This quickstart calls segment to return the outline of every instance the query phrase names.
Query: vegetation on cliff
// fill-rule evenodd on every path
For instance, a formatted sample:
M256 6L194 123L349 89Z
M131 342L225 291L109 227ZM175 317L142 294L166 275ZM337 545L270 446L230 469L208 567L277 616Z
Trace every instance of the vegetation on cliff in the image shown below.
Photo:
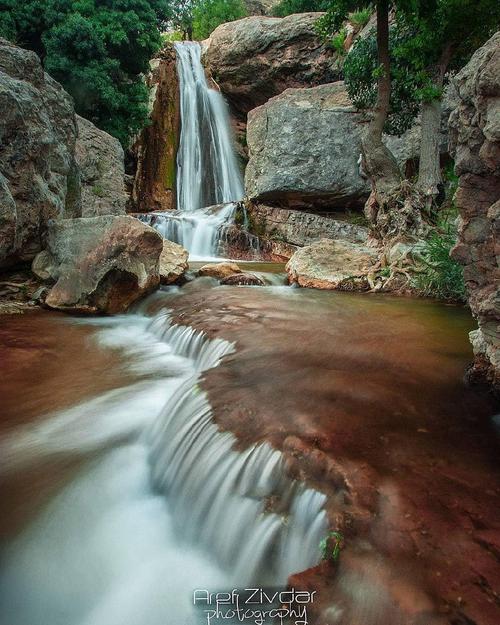
M248 12L243 0L168 0L170 8L170 25L180 34L180 38L189 40L193 39L202 40L206 38L221 24L239 19L247 16Z
M148 69L149 60L161 44L160 27L170 15L169 0L129 0L125 2L114 0L27 0L21 3L14 0L0 0L0 35L36 52L41 58L45 68L74 98L77 112L117 138L126 146L131 138L146 122L148 94L142 76Z

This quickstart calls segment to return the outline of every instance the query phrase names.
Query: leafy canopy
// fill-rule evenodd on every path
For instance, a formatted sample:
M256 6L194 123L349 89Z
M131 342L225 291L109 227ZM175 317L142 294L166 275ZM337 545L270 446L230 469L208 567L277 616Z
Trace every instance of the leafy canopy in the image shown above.
M147 118L147 91L141 75L148 70L148 62L161 43L160 31L162 25L170 16L169 0L23 0L0 0L0 35L37 52L43 61L45 68L73 96L77 112L119 139L125 147L131 138L144 124Z
M198 0L194 2L193 11L193 37L196 39L205 39L221 24L239 19L248 15L247 10L242 0Z

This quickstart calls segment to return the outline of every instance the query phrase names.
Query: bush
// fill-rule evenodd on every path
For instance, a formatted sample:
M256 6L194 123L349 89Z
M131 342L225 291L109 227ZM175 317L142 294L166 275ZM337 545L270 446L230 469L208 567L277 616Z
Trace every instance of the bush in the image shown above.
M299 13L313 12L326 11L329 7L331 3L330 0L281 0L273 9L273 15L277 17L284 17L292 14Z
M248 15L246 8L242 0L198 0L194 5L192 10L193 20L193 37L196 39L205 39L221 24L243 18Z
M449 223L445 223L431 233L420 251L421 259L423 266L423 271L414 278L414 285L423 295L445 300L458 301L465 301L465 289L462 266L450 257L450 251L456 242L456 229Z
M344 47L347 34L346 28L342 28L339 33L333 36L330 44L339 55L345 55L346 53L345 47Z
M367 24L370 18L372 13L372 9L366 8L359 11L354 12L349 15L349 21L356 26L363 27Z

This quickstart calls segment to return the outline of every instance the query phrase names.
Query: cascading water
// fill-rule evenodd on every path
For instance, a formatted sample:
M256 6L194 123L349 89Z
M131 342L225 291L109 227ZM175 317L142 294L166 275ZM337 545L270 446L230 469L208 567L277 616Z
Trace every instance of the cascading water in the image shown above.
M41 513L1 554L3 563L0 581L1 625L198 625L205 621L191 606L194 588L225 589L253 584L283 585L289 574L309 567L319 559L319 543L327 527L323 495L286 476L281 454L265 443L236 452L234 435L217 429L206 394L197 386L202 372L217 365L222 357L234 351L233 345L221 339L211 339L191 328L172 325L167 312L161 311L152 318L140 313L90 322L98 327L97 338L102 347L124 351L129 368L139 379L130 386L119 388L17 431L1 442L2 472L26 470L55 458L82 456L81 470Z
M177 202L178 210L164 213L146 214L140 218L156 228L164 237L181 244L195 257L217 257L220 232L233 220L235 209L233 204L215 209L215 205L228 204L242 199L244 193L241 175L234 152L227 109L224 99L218 91L209 88L201 60L201 46L194 42L175 43L180 92L181 132L177 160Z

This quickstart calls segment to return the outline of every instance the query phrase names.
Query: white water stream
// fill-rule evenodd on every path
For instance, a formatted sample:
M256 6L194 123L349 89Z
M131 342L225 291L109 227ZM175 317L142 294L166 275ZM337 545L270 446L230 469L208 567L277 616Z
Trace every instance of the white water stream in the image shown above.
M84 322L96 324L100 348L123 350L129 367L141 379L127 387L114 390L18 430L1 442L2 474L36 467L52 458L82 456L83 463L78 473L19 536L3 548L0 581L1 625L191 625L204 622L191 606L194 588L227 589L253 584L284 585L289 574L316 563L319 543L326 530L323 495L285 477L281 455L265 443L238 453L234 448L234 435L217 430L207 397L197 384L202 372L217 365L223 356L233 351L232 345L220 339L211 340L189 328L172 326L165 311L152 318L139 314ZM280 510L267 511L267 504L277 494Z
M232 203L241 200L244 194L242 176L235 157L227 107L223 97L218 91L209 87L201 60L201 46L195 42L179 42L175 44L180 93L181 134L177 158L177 210L143 215L141 219L154 227L166 238L182 245L189 251L192 258L209 258L218 256L219 239L225 225L232 223L236 207Z

